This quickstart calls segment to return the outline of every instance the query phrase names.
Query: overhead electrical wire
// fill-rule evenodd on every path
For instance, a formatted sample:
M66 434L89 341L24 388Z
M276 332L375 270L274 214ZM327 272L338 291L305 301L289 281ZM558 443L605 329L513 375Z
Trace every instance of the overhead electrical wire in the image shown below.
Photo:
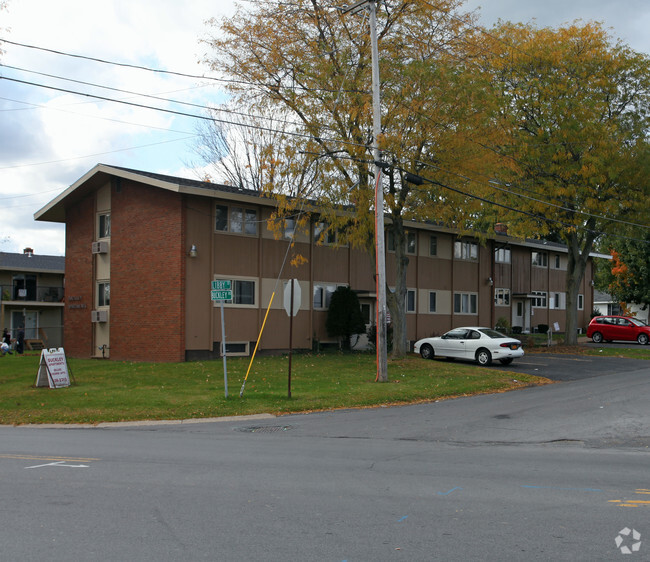
M164 74L193 79L214 81L226 84L232 84L248 86L263 86L269 88L277 89L279 84L261 84L257 82L246 81L191 74L154 68L140 65L112 61L95 57L86 56L28 44L11 41L0 37L0 44L5 43L25 48L37 50L63 56L81 59L99 63L121 67L147 71L153 73ZM325 88L320 88L292 87L284 86L284 88L305 91L317 91L337 93L341 90L333 90ZM360 90L349 90L348 93L370 93Z
M76 95L142 108L187 117L225 124L233 124L240 125L242 124L204 115L198 115L175 110L151 106L108 97L51 86L4 76L0 76L0 80L6 80L17 83L61 92ZM353 143L349 141L330 139L291 131L283 131L257 125L245 124L246 127L272 133L278 133L286 135L305 139L326 141L332 143L365 148L365 146L357 143Z

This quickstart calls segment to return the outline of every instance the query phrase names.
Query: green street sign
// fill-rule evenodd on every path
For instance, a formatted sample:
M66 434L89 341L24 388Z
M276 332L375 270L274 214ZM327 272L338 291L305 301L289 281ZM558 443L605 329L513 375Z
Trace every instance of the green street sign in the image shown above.
M215 301L224 300L232 300L232 291L230 290L211 290L211 300Z
M211 288L213 291L218 290L225 290L230 291L232 288L232 281L230 280L213 280L211 283Z

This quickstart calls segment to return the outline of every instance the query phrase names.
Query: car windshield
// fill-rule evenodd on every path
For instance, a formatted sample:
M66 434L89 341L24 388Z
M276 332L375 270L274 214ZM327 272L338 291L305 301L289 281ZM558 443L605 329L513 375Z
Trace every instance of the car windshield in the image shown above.
M506 338L507 336L495 330L487 328L483 328L479 330L479 331L491 338L494 339L499 339Z
M633 318L629 318L630 321L637 326L641 327L649 325L644 322L638 319Z

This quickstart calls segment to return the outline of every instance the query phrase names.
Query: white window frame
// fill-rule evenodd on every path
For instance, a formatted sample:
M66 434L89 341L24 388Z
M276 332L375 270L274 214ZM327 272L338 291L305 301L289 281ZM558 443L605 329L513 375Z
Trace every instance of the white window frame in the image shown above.
M110 307L110 280L97 280L97 291L96 300L98 308L106 308ZM106 294L108 297L106 300Z
M429 255L432 256L437 256L438 254L437 250L438 248L438 236L436 235L430 235L429 244Z
M578 301L577 306L578 310L584 310L584 294L578 294Z
M531 254L531 265L542 268L548 268L548 252L544 252L533 251Z
M250 342L243 342L235 341L231 342L226 340L226 357L239 357L250 356ZM244 351L238 352L228 350L228 346L239 346L244 345ZM220 352L222 347L220 343Z
M411 255L417 255L417 232L410 230L405 230L405 250L406 254ZM395 252L395 239L393 231L388 229L386 237L386 248L388 252Z
M543 291L532 291L531 294L533 297L531 300L531 304L532 308L542 308L547 309L548 297L547 292Z
M257 209L244 206L219 203L215 205L215 215L213 223L214 232L227 233L244 236L257 236L258 232L259 214ZM226 217L225 228L217 228L217 210L220 208L226 210ZM233 221L234 212L241 211L241 221ZM239 227L235 226L239 223Z
M102 212L97 214L97 233L98 239L103 239L111 237L111 212Z
M345 287L349 286L345 284L327 283L314 283L312 290L312 310L328 310L331 301L331 297L338 287ZM316 294L320 292L320 306L316 306Z
M511 302L510 297L510 288L495 288L494 294L494 298L495 306L500 306L509 307Z
M552 292L549 297L549 308L557 310L566 309L566 293L558 292Z
M478 260L478 243L470 241L456 240L454 243L454 258L459 260L476 261Z
M454 314L473 315L478 315L478 293L467 293L455 292L453 306Z
M511 264L511 248L507 247L502 247L495 250L495 263L500 263Z
M414 289L407 289L405 300L406 300L405 305L405 309L407 313L417 313L417 291Z
M435 291L429 291L429 296L428 307L429 313L437 313L437 292ZM433 304L432 302L432 296L433 297Z

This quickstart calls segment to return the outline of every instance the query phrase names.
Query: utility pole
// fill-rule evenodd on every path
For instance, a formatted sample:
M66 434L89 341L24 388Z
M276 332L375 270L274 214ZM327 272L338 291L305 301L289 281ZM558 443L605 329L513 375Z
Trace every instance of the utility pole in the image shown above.
M387 329L386 320L387 316L384 226L384 202L382 182L381 152L379 148L379 137L381 133L381 121L379 59L378 44L376 24L376 0L361 0L343 11L344 14L349 12L356 13L367 6L369 11L372 63L373 130L373 154L375 177L375 244L377 309L376 314L376 331L377 369L376 382L387 382L388 378L387 369Z

